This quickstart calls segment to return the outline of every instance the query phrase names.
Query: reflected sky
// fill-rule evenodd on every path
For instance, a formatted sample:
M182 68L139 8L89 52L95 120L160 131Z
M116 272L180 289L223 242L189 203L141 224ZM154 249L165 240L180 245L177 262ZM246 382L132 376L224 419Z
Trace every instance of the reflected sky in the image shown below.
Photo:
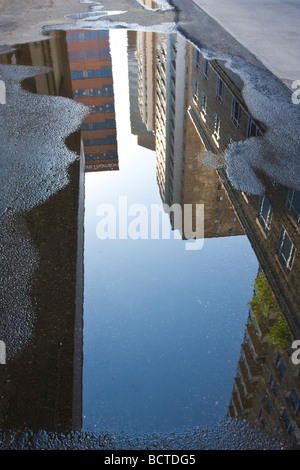
M185 250L185 242L181 240L99 240L96 231L98 220L97 209L101 203L117 204L120 196L127 196L129 203L157 204L161 202L156 176L155 152L137 145L137 138L130 132L128 81L124 72L127 68L127 32L110 31L119 159L119 171L86 173L85 236L84 352L83 383L83 424L86 429L134 432L167 432L195 426L212 426L225 417L248 311L247 303L252 296L254 280L258 269L258 263L246 235L205 239L202 250L189 252Z

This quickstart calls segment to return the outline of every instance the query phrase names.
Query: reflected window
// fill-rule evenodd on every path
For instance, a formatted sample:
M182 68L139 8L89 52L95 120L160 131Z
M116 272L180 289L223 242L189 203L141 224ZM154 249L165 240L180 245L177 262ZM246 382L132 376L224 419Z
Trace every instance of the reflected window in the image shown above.
M287 273L290 273L294 259L295 255L295 247L285 228L283 226L281 229L279 240L278 251L278 255L281 262Z
M216 97L220 104L221 103L223 102L224 88L224 83L220 77L218 75L217 80L217 82Z
M249 116L247 128L247 137L256 136L260 135L259 134L259 129L256 125L251 117Z
M241 107L239 103L235 97L232 97L231 117L231 119L232 123L233 122L236 127L239 127L240 117L240 113Z
M258 218L265 232L268 233L270 229L271 223L272 214L273 212L271 204L269 200L264 196L260 198L259 203L258 214Z
M201 100L201 116L204 122L206 121L207 107L207 97L203 92Z
M292 430L292 425L289 417L287 412L285 410L282 415L283 420L285 424L287 432L290 434L291 433L293 429Z
M199 69L200 63L200 52L199 50L195 50L195 63L194 61L195 67Z
M270 387L275 397L277 396L278 392L277 384L276 383L273 377L271 376L269 384L270 384Z
M208 70L209 66L208 61L207 59L204 59L203 64L203 77L207 82L208 78Z
M198 104L199 98L199 84L197 80L194 80L193 85L193 99L196 104Z
M295 221L297 222L298 226L300 226L300 192L293 189L290 189L288 193L287 202L287 207L289 210Z
M219 117L216 113L215 115L214 122L213 132L212 136L217 146L219 147L220 133L221 122Z

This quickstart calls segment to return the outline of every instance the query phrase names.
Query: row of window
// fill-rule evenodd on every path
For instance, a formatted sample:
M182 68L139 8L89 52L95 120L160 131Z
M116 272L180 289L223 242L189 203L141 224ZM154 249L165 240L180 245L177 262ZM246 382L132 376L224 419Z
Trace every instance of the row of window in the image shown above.
M101 88L99 88L93 89L95 88L87 89L77 89L73 90L73 97L76 98L85 97L106 96L114 96L113 85L106 85Z
M82 131L93 130L114 129L116 129L116 121L113 119L106 119L105 121L97 122L90 122L82 123L81 125L81 129Z
M283 225L280 231L278 243L277 253L280 260L287 273L291 271L295 255L296 249L287 231ZM270 229L273 211L270 201L266 196L262 196L259 201L258 214L258 219L265 232L268 233ZM295 221L300 227L300 192L290 189L288 193L286 205Z
M101 60L105 59L106 61L111 60L111 57L110 50L103 50L98 47L94 49L82 49L74 51L68 51L69 62L73 62L79 60L83 60L92 59Z
M293 386L289 391L287 397L286 397L289 401L293 410L294 414L293 416L297 418L300 412L300 400L298 395ZM288 411L283 407L280 415L283 422L288 433L291 434L294 430ZM276 369L281 377L285 374L286 368L279 353L275 356L275 365ZM263 398L263 404L267 414L271 414L273 408L272 401L267 391L265 390ZM277 382L271 374L268 384L275 400L279 394L279 388ZM258 416L263 427L267 427L267 423L265 417L264 412L261 408ZM244 360L243 355L240 359ZM277 413L278 406L276 410Z
M109 40L109 32L106 30L90 30L92 31L86 30L80 30L79 32L77 31L69 31L67 34L67 42L77 42L81 40L85 43L87 39L91 39L102 38Z
M197 80L194 80L193 85L193 100L196 105L200 108L200 114L203 121L206 122L208 99L205 93L203 91L200 99L199 84ZM241 112L241 106L237 99L232 95L231 110L230 117L231 121L237 129L239 127ZM213 131L212 136L217 146L219 147L220 132L221 126L221 121L217 113L215 113L214 118L213 127ZM251 117L249 115L246 135L247 137L259 135L259 130ZM216 96L217 100L221 103L223 99L224 82L218 77L217 84Z
M106 104L102 106L92 105L89 107L90 113L115 113L114 101L110 103L106 103Z
M112 150L105 152L101 153L97 153L91 154L85 153L85 157L86 161L101 160L115 159L116 161L118 158L118 152L113 150Z
M197 78L194 78L193 83L193 98L195 103L199 106L202 119L206 122L207 106L207 96L203 92L200 101L200 87ZM230 118L237 129L239 127L241 114L241 105L233 95L232 98ZM217 76L215 97L220 104L222 104L224 99L225 83L218 74ZM247 137L259 135L259 130L251 118L249 119L247 131ZM220 137L220 118L215 114L213 136L216 143L217 143ZM208 81L209 67L209 61L203 58L202 77L206 82ZM194 56L194 63L196 68L200 70L201 56L199 51L195 49Z
M71 79L74 80L89 78L112 78L112 67L102 67L98 69L84 70L77 70L71 71Z
M112 145L117 144L117 142L116 135L109 135L104 138L84 139L83 142L84 146L93 146Z

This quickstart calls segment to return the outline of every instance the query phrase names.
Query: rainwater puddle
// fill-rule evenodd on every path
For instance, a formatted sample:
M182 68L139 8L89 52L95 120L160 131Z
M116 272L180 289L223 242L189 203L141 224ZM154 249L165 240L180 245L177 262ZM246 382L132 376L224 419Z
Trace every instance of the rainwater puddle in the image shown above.
M299 249L300 199L296 181L292 188L272 178L272 155L266 171L257 164L254 169L240 163L233 173L240 176L237 183L230 179L227 171L241 154L244 145L263 146L269 130L266 124L252 116L242 94L243 81L220 60L210 60L180 35L128 30L74 30L53 32L49 38L37 43L16 46L14 51L0 55L1 73L12 66L48 66L51 71L25 79L22 87L38 95L63 96L87 107L88 112L67 143L81 158L84 168L84 218L79 233L84 229L84 238L76 238L73 224L55 238L57 203L60 211L58 229L75 211L68 212L65 201L77 201L65 189L24 216L32 242L39 250L41 268L30 292L33 312L37 317L33 336L17 355L3 365L1 429L7 432L25 428L55 433L75 431L100 436L179 435L187 446L189 434L195 446L208 447L204 430L217 429L223 421L233 423L222 428L224 446L240 447L240 426L254 425L260 432L260 445L273 447L269 436L287 440L292 445L299 444L298 416L300 399L299 369L292 345L293 340L299 338ZM235 426L239 430L229 445L226 436ZM47 213L55 214L49 238L47 219ZM42 235L51 245L41 249ZM43 253L53 272L43 265ZM11 338L3 338L8 352ZM41 217L44 230L36 230Z

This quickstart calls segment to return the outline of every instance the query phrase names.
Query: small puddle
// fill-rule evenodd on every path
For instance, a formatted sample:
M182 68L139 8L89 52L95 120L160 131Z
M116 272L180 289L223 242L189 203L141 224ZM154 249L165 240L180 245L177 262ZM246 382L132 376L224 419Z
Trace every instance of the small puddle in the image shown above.
M19 218L10 220L8 235L0 247L5 252L16 225L34 251L38 267L25 278L33 317L33 333L13 358L9 354L11 339L22 326L22 318L13 322L6 312L0 331L8 356L2 380L3 411L0 417L0 429L11 432L19 429L42 430L54 433L77 431L98 437L106 433L106 446L134 445L130 439L140 435L155 447L172 435L166 446L176 445L181 439L185 446L219 447L210 434L219 427L223 443L234 428L232 448L240 446L241 422L248 437L248 424L256 426L260 441L253 438L254 446L273 447L272 437L286 439L289 445L298 445L299 367L291 346L299 331L299 252L300 198L297 183L292 187L273 178L272 155L266 172L258 164L250 168L241 158L237 171L234 165L246 149L263 147L271 129L251 114L242 94L244 82L226 66L225 60L208 60L207 56L180 35L140 31L75 29L67 31L54 31L43 41L16 46L14 50L0 55L2 77L7 77L7 107L16 106L13 96L14 89L9 73L13 67L50 67L42 73L21 77L26 101L20 108L20 125L10 137L7 130L7 146L15 145L19 169L49 164L51 174L59 178L62 170L47 148L33 146L34 133L27 140L27 148L32 147L34 158L21 151L27 130L24 109L32 106L33 115L40 100L47 99L49 132L43 128L44 140L55 134L62 155L67 154L68 179L42 200L15 211ZM80 155L84 174L84 218L77 237L77 193L71 183L78 182ZM55 131L51 123L71 122L78 108L79 113L67 133ZM0 222L5 228L7 207L14 206L14 191L10 193ZM17 287L22 270L6 274L6 286L13 276ZM144 1L144 7L163 8L164 3ZM47 447L44 434L35 440ZM14 305L21 317L24 307ZM22 239L14 239L17 247ZM32 438L29 432L24 443Z

